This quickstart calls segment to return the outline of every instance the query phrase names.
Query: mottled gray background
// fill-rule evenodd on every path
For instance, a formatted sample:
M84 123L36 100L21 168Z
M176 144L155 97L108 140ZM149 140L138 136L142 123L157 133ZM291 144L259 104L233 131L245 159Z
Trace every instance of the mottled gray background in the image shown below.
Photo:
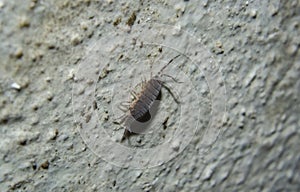
M227 1L126 1L108 0L104 1L82 0L26 0L18 1L0 0L0 168L0 191L300 191L300 133L299 129L300 57L300 34L299 30L300 14L300 2L296 0L284 1L271 0ZM87 49L99 40L111 35L113 31L126 31L131 35L141 22L150 21L178 26L183 30L189 31L200 39L203 46L210 52L219 68L226 87L226 93L223 98L226 102L227 112L221 127L222 132L204 156L201 151L203 135L197 133L183 152L173 159L153 168L135 169L128 167L119 167L105 161L90 150L89 146L84 143L73 117L72 90L76 76L76 69L88 55ZM123 65L113 65L112 70L120 69ZM100 72L104 79L109 68ZM124 55L130 55L132 50L124 49ZM137 62L140 58L131 58Z

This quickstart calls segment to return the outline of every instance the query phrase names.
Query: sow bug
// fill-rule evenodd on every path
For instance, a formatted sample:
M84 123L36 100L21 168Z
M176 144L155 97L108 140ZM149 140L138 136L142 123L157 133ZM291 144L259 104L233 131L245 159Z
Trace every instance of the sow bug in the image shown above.
M179 57L181 55L177 55L166 64L155 76L151 78L147 81L142 81L141 86L141 91L138 93L132 92L133 98L134 96L134 100L129 106L129 108L124 116L121 121L125 129L123 136L121 141L122 141L126 138L133 132L131 128L132 123L139 120L140 119L147 114L149 114L149 111L152 106L159 96L161 92L162 87L166 88L168 91L172 96L177 103L178 103L177 99L174 96L170 89L165 85L165 81L162 80L162 76L166 76L171 78L176 82L177 82L175 78L166 74L162 74L163 70L172 63L172 61Z

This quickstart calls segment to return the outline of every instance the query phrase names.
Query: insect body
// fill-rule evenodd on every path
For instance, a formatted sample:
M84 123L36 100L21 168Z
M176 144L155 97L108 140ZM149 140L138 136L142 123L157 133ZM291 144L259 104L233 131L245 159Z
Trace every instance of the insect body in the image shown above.
M129 108L130 113L133 117L133 118L137 120L147 113L157 98L161 90L163 82L157 79L152 78L143 85L141 93L139 94L137 98L132 104Z
M172 59L160 70L158 74L151 78L150 80L142 82L142 89L140 93L136 94L137 93L132 93L134 97L134 101L130 104L129 109L125 115L121 122L123 122L123 126L125 127L125 132L124 132L122 140L129 136L132 131L131 126L131 124L135 121L137 121L148 113L150 109L154 103L157 99L161 91L162 87L166 87L166 88L171 94L174 98L174 95L170 92L169 88L164 85L164 81L161 80L161 76L164 75L170 77L175 81L176 81L173 77L163 74L162 73L163 70L175 59L181 55L178 55ZM177 102L176 98L175 101Z

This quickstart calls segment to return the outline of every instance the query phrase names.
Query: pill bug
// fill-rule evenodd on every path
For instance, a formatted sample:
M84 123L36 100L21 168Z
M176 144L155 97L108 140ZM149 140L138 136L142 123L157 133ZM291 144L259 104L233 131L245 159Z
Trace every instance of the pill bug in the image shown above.
M166 88L170 94L171 94L174 99L176 103L179 103L175 96L174 95L169 88L165 85L165 81L162 80L162 76L166 76L171 78L176 82L178 81L177 80L171 76L166 74L161 73L167 68L165 67L169 66L172 62L172 61L179 57L181 55L178 55L173 58L164 66L162 68L158 73L147 81L143 80L141 83L141 92L137 93L133 91L131 93L134 99L133 102L129 103L122 103L121 105L125 106L129 104L129 106L127 111L121 110L125 112L125 113L121 120L118 124L122 124L125 129L123 136L121 140L122 141L123 141L130 136L133 132L131 128L132 123L139 120L146 115L149 114L149 110L160 95L162 87Z

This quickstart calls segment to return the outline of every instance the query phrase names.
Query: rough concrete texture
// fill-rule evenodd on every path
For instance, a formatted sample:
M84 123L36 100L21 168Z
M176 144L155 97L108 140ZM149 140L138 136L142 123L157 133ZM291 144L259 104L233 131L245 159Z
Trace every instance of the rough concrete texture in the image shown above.
M300 87L300 34L299 30L300 14L300 2L296 0L284 1L271 0L267 1L252 0L246 1L149 1L37 0L18 1L0 0L0 162L0 191L300 191L300 140L299 121L300 105L299 101ZM123 113L115 106L129 98L131 89L140 82L142 77L149 78L151 73L156 74L170 59L178 54L181 56L164 72L184 82L176 83L169 78L169 86L182 103L177 104L167 90L162 88L162 97L152 125L147 133L129 137L131 143L119 141L123 131L113 120Z

